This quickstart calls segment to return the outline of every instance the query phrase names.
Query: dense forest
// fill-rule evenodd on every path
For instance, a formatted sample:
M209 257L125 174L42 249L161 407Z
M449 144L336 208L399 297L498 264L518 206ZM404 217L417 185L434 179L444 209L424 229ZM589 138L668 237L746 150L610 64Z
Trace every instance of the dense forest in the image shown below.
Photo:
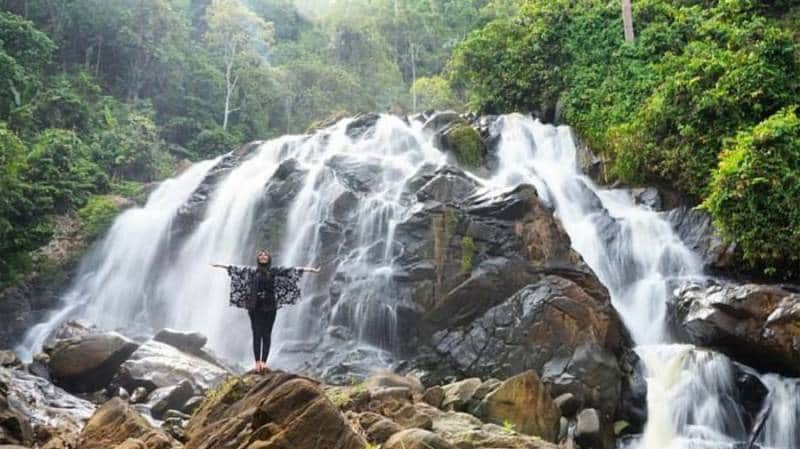
M472 110L482 113L533 112L544 119L570 124L608 163L608 178L633 185L654 184L681 194L710 213L725 236L738 242L744 262L765 275L796 277L800 258L800 129L796 108L800 86L800 9L793 1L718 0L633 1L634 40L624 40L620 3L615 0L359 0L318 3L267 0L0 0L0 286L30 269L29 251L46 242L52 231L52 216L77 211L91 235L99 233L118 209L107 195L139 196L146 184L172 174L183 160L199 160L224 153L246 141L305 131L324 120L361 111L410 113L430 108Z
M327 5L294 3L284 0L3 0L0 4L0 141L0 191L0 286L30 269L28 251L48 241L54 215L78 210L91 235L100 232L118 210L107 194L136 197L144 184L172 174L181 160L199 160L225 153L243 142L304 131L318 121L359 111L400 112L458 106L439 74L453 49L481 19L481 3L470 0L404 1L392 0L340 2Z

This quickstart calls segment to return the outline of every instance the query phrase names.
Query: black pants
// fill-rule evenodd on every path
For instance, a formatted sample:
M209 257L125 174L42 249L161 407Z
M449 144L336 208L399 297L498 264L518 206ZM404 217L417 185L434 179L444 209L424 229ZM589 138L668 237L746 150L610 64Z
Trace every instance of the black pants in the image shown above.
M276 316L277 310L274 309L265 311L259 310L249 310L248 312L250 319L253 338L253 353L256 361L266 362L268 357L271 343L271 335Z

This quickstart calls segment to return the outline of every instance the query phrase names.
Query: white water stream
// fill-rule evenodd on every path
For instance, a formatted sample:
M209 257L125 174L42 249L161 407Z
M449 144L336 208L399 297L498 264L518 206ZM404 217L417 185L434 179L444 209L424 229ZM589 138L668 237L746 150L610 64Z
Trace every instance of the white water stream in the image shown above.
M129 210L120 216L99 246L84 260L77 282L63 297L63 307L29 333L20 348L29 357L55 327L69 317L83 317L105 328L139 329L143 333L167 326L205 332L213 350L236 360L248 360L249 329L243 311L227 306L228 277L224 271L208 267L210 263L251 263L258 240L259 202L274 181L272 174L289 158L297 161L298 190L286 212L286 236L273 251L280 265L326 265L335 286L337 302L314 300L331 294L332 287L307 276L303 286L306 300L279 313L270 365L295 369L302 367L304 350L317 346L331 351L346 340L361 362L374 367L388 364L396 343L396 299L392 284L395 226L412 212L417 200L403 191L408 181L426 165L442 165L447 158L431 145L420 124L409 124L394 116L383 116L371 131L355 139L345 134L348 119L312 136L288 136L262 144L255 154L230 171L213 189L202 220L178 243L171 242L173 217L218 160L199 163L155 191L144 208ZM580 172L570 128L545 125L520 115L503 116L503 128L497 154L498 168L490 178L481 181L490 189L532 182L542 198L554 206L575 247L606 285L647 366L649 419L644 435L627 446L640 449L688 448L725 448L746 441L748 435L734 389L732 364L724 356L670 343L665 321L670 281L703 277L701 263L658 213L635 203L626 191L600 189ZM798 425L798 386L794 380L762 375L761 380L770 390L771 412L759 443L774 449L800 448ZM359 193L345 212L354 226L348 229L330 228L348 189ZM338 248L327 248L326 232L338 232L345 236ZM338 338L339 343L324 344L329 338ZM321 258L334 253L333 262Z

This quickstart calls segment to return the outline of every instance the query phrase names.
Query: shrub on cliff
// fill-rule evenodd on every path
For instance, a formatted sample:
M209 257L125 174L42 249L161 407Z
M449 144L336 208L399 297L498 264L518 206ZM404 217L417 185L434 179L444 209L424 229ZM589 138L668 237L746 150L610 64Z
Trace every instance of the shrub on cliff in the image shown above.
M716 223L729 237L736 238L742 249L744 258L753 266L766 269L768 273L779 271L786 276L797 276L800 259L800 122L794 106L780 111L751 129L740 133L737 138L726 145L710 185L710 193L703 204L714 217Z

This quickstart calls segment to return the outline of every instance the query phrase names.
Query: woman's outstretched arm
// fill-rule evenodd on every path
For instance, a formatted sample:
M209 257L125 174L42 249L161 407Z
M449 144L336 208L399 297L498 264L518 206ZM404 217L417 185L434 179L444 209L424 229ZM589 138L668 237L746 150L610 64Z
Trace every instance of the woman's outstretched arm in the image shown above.
M223 268L227 269L229 267L228 265L218 264L211 264L212 267Z
M320 271L320 269L319 268L309 267L296 267L296 270L303 272L315 273L319 273Z

